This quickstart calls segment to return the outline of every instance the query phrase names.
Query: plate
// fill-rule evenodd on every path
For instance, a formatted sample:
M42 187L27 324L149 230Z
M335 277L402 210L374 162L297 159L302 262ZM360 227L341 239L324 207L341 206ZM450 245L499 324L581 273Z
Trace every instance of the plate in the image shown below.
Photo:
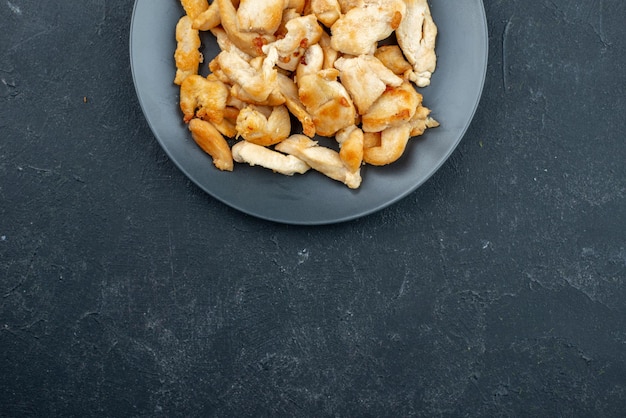
M130 55L133 78L139 102L148 123L157 140L169 157L186 176L214 198L238 210L263 219L289 224L314 225L337 223L358 218L378 211L398 201L414 191L434 174L446 161L460 142L470 124L479 102L484 83L487 63L488 37L484 7L481 0L433 0L431 12L439 30L437 46L438 64L429 87L420 90L424 97L424 105L432 109L432 115L442 125L410 141L404 155L392 165L381 167L365 166L362 170L363 183L359 189L353 190L314 171L291 177L279 175L260 167L237 164L233 172L221 172L213 166L210 157L197 147L182 119L178 104L179 87L172 83L175 71L173 54L176 47L175 26L183 11L178 0L135 0L130 35ZM218 52L216 44L206 37L203 52L207 63Z

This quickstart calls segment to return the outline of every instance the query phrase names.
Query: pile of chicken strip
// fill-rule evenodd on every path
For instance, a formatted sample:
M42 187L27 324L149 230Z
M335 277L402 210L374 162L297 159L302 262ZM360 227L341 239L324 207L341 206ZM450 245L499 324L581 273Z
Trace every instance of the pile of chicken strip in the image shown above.
M180 109L193 139L212 159L218 170L232 171L236 162L263 167L284 175L302 174L313 169L356 190L362 184L361 169L364 164L379 166L391 164L402 156L411 138L439 125L422 102L422 96L416 89L428 86L436 65L435 47L437 31L426 0L212 0L180 0L185 13L176 24L175 84L180 86ZM202 61L200 32L211 31L221 51L208 64L208 76L200 75ZM337 147L321 146L315 136L335 138ZM292 130L292 115L299 123L297 133Z

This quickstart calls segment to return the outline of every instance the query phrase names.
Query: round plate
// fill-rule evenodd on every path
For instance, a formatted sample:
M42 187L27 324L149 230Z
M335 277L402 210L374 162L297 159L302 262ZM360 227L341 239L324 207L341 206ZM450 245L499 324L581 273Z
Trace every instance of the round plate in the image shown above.
M479 102L486 74L488 37L484 7L481 0L434 0L430 10L439 30L437 46L438 64L429 87L420 90L424 97L424 105L432 110L432 116L441 123L440 127L429 130L421 137L412 139L401 159L390 165L382 167L365 166L362 170L363 181L359 189L353 190L312 170L303 175L283 176L259 167L237 164L233 172L221 172L214 167L210 158L194 142L182 118L178 103L179 88L173 82L175 67L173 56L176 46L175 25L184 12L177 0L136 0L133 13L130 40L131 67L138 98L148 123L161 146L174 163L197 185L215 198L232 207L259 218L290 224L328 224L354 219L377 211L399 200L416 189L435 173L455 149L468 128ZM209 62L219 50L210 36L203 36L205 62Z

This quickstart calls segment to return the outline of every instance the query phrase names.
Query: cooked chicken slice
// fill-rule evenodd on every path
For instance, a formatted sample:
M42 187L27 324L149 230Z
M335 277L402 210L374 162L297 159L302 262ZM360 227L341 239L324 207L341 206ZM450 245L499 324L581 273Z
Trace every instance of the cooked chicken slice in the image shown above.
M220 15L218 1L213 1L206 10L193 19L193 28L202 31L207 31L215 28L221 24Z
M331 47L343 53L352 55L373 54L377 46L377 42L390 36L403 19L406 7L403 0L391 0L381 1L365 2L362 6L351 9L331 26Z
M224 137L231 138L235 138L237 134L237 129L236 131L235 123L227 119L223 119L220 123L211 122L214 126Z
M243 59L248 62L254 57L242 51L236 46L233 43L229 38L225 30L221 27L216 27L209 30L216 38L217 43L220 48L220 51L226 51L236 53ZM216 2L212 4L217 4Z
M432 18L427 0L405 0L407 6L406 15L396 31L397 41L404 54L413 67L414 74L410 78L420 87L424 87L430 84L430 79L432 74L435 70L437 60L435 50L435 46L437 34L437 27Z
M216 122L212 122L213 124L222 135L229 138L234 138L237 134L235 126L238 115L240 111L238 107L231 106L234 99L229 95L226 108L224 109L222 121L218 123Z
M225 117L229 118L230 113L229 112L231 109L228 108L232 108L233 113L234 111L238 112L241 109L246 105L246 103L236 98L231 95L228 100L227 103L227 107L225 111ZM236 119L237 114L233 117Z
M384 65L397 75L404 76L407 72L412 70L411 64L405 59L399 46L397 45L382 45L376 49L374 56L380 60Z
M237 118L241 108L242 108L246 105L237 101L236 105L233 102L232 97L229 97L228 101L227 102L227 106L224 110L223 114L225 119L229 120L230 121L235 122ZM240 106L241 107L236 107L236 106Z
M239 28L244 32L254 32L268 35L272 35L278 28L281 22L283 11L285 7L285 0L241 0L237 12L237 16Z
M311 12L316 15L317 19L323 24L327 27L331 27L335 22L341 15L341 8L337 0L311 0Z
M360 168L363 160L364 138L363 131L355 125L343 129L337 133L336 138L340 146L339 156L346 166L353 172Z
M364 149L374 147L380 146L381 142L381 132L364 132L363 135L363 145Z
M409 123L405 123L398 126L388 128L382 131L380 140L381 140L380 146L370 147L364 149L363 156L363 160L368 164L379 166L386 165L396 161L401 157L405 150L410 137L411 127Z
M288 137L291 131L291 125L289 113L286 107L282 105L273 107L266 107L250 105L240 110L236 124L237 134L246 140L253 143L264 146L274 145Z
M306 1L304 0L287 0L287 4L285 8L288 9L293 9L298 13L302 13L303 10L305 6Z
M315 44L307 48L295 71L296 79L297 80L308 74L315 74L319 71L323 69L324 59L324 52L322 48L319 44Z
M356 7L362 6L363 4L363 0L338 0L341 10L341 14L345 14L350 10Z
M294 71L299 62L302 55L308 46L318 42L322 34L323 30L317 21L315 15L307 15L294 18L288 21L285 26L287 30L285 37L262 47L264 53L269 54L272 49L276 50L279 58L277 64L279 67L289 71Z
M188 17L190 17L192 21L198 16L209 8L208 0L180 0L180 2Z
M271 53L264 60L261 70L259 72L240 56L236 52L222 51L216 58L217 63L222 72L230 79L233 84L239 84L252 99L258 102L262 102L266 100L275 89L277 87L276 83L277 71L274 67L276 55Z
M303 15L294 8L288 8L283 11L282 21L277 30L274 34L277 39L281 39L285 37L288 31L286 27L287 22L295 18L301 17Z
M267 98L266 100L260 101L256 100L249 95L239 84L234 84L230 90L231 96L239 100L244 103L249 104L261 106L277 106L281 105L285 103L285 99L279 90L273 90Z
M331 37L327 32L323 32L318 44L322 49L324 54L324 59L323 68L325 69L330 68L334 68L334 64L336 60L337 60L339 56L339 52L331 47Z
M285 100L285 104L289 110L301 123L303 132L306 136L313 137L316 133L314 124L312 118L301 101L298 94L298 88L291 78L279 73L277 78L279 90Z
M201 43L198 31L192 28L192 19L186 15L180 18L176 26L176 33L177 47L174 54L175 63L177 68L174 83L180 86L185 78L190 75L198 73L199 64L203 61L203 57L199 50Z
M347 168L341 159L339 153L329 148L319 146L317 142L312 140L305 136L296 134L289 137L275 146L275 150L300 158L312 168L333 179L341 182L345 184L350 188L355 189L359 187L361 182L360 168L353 172Z
M300 99L311 116L315 125L317 134L324 136L331 136L341 129L354 124L357 116L355 107L348 93L341 83L336 80L336 70L323 70L315 74L303 76L298 82Z
M241 163L247 163L252 166L260 166L281 174L291 176L297 173L302 175L309 170L310 166L300 159L292 155L286 155L272 150L263 146L252 143L244 140L237 143L232 147L232 153L234 161Z
M195 74L189 76L182 82L180 90L180 107L183 114L185 122L189 122L192 118L196 117L218 123L222 121L229 93L228 87L214 77L210 80L200 75Z
M378 59L371 55L362 55L352 58L340 58L335 62L335 66L340 72L339 76L343 84L350 94L360 115L366 113L372 104L384 93L388 86L397 87L403 83L403 80L382 64Z
M362 117L362 129L367 132L376 132L381 131L389 127L397 126L409 121L415 113L417 107L421 101L421 97L410 82L406 81L399 87L390 87L381 95L377 101L372 104L367 112Z
M218 5L220 13L220 19L222 26L233 43L244 52L252 56L259 56L263 55L262 46L274 41L276 39L271 35L262 34L251 32L243 32L240 28L238 23L237 10L231 0L214 0Z
M225 139L215 127L209 122L198 119L192 119L189 123L188 127L194 140L200 148L212 157L215 167L224 171L233 171L233 161L231 151Z
M411 127L410 137L419 136L423 134L427 128L434 128L439 126L439 122L429 116L431 112L428 108L419 105L416 111L414 116L410 119L409 123Z

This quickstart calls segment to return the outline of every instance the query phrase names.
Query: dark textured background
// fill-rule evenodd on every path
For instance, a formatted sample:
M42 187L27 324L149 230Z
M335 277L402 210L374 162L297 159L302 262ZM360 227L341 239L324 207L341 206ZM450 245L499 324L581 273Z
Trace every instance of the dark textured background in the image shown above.
M188 181L160 149L141 113L132 83L128 51L132 0L35 1L1 0L0 5L0 416L451 416L623 416L626 405L626 120L626 2L619 0L484 0L489 24L490 59L483 98L471 128L450 161L421 188L397 204L361 220L325 227L293 227L256 220L217 202Z

